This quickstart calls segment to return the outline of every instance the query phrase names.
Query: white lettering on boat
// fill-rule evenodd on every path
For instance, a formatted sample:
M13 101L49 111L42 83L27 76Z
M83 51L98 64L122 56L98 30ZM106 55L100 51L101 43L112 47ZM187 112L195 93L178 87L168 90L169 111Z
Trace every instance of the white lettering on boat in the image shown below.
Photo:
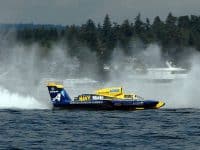
M92 96L92 99L95 100L103 100L103 96Z

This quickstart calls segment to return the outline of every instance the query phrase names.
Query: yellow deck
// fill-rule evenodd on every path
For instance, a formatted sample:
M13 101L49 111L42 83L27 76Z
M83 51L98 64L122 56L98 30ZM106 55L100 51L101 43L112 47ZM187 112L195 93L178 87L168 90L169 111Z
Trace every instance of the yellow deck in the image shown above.
M112 87L110 88L104 88L100 89L95 92L97 95L110 97L110 98L125 99L135 99L138 97L134 94L125 94L122 87Z

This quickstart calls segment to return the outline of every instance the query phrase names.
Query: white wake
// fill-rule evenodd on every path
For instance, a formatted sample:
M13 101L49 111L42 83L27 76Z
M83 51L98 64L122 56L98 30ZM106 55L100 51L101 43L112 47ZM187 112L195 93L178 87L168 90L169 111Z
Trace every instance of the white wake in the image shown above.
M50 109L50 106L47 104L45 104L34 98L30 96L24 96L17 93L12 93L6 89L5 89L1 87L0 88L0 96L1 94L0 103L0 109Z

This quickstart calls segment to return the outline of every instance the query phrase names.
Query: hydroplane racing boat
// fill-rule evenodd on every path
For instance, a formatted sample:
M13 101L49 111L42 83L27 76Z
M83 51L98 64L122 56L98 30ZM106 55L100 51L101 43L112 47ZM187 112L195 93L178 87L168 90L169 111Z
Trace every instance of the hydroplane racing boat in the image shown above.
M83 109L90 110L88 109L97 110L134 110L153 109L157 109L164 106L165 104L164 102L155 100L146 100L134 94L125 94L122 87L103 88L96 91L95 94L83 94L79 95L73 99L70 98L70 97L64 88L63 84L58 83L54 82L49 82L47 86L50 95L51 101L54 107L54 108L73 109Z

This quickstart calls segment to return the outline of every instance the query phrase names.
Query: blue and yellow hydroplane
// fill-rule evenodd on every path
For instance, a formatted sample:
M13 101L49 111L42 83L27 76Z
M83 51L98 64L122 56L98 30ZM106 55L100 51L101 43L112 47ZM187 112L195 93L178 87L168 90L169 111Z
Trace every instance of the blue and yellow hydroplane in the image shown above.
M85 109L90 110L88 109L97 110L134 110L153 109L157 109L162 107L166 104L164 102L155 100L146 100L135 94L125 94L122 87L103 88L96 91L95 94L83 94L79 95L73 99L70 98L70 97L64 88L63 84L54 82L49 82L47 86L51 99L52 105L53 103L54 108L73 109Z

